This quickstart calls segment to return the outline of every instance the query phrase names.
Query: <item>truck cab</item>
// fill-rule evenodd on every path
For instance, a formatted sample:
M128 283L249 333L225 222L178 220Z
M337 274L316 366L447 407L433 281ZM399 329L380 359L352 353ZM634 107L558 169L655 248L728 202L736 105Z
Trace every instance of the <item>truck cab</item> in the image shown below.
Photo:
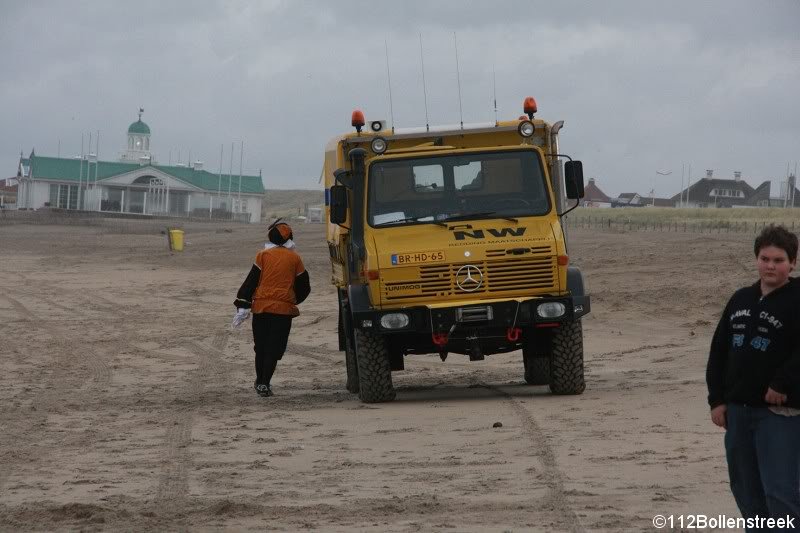
M550 124L534 117L536 103L529 96L524 105L526 114L515 120L471 126L387 130L381 121L370 122L368 129L362 113L355 110L351 122L356 131L333 138L326 147L324 169L327 229L332 281L337 288L339 315L339 349L345 352L348 389L366 402L390 401L396 397L390 374L403 369L405 356L435 354L444 361L450 353L462 354L477 362L492 354L523 350L523 375L529 384L548 385L555 394L580 394L584 388L581 318L591 309L580 269L569 264L566 235L560 220L583 197L582 163L570 160L561 169L564 156L558 153L558 133L563 123Z

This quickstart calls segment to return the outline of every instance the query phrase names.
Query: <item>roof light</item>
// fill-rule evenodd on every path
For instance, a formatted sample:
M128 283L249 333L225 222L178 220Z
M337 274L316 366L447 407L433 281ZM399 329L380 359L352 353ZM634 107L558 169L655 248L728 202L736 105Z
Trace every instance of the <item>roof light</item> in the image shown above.
M529 120L522 120L518 126L518 131L521 136L527 138L532 136L535 131L535 127L533 123Z
M523 108L525 113L529 119L532 119L534 114L538 111L538 108L535 99L531 96L529 96L524 99Z
M362 111L358 109L353 111L351 118L351 125L356 128L357 133L361 133L362 128L365 124L365 119L364 115Z
M371 142L371 148L374 153L378 155L382 154L386 151L387 147L387 142L384 138L380 137L375 137Z
M386 128L386 122L382 120L373 120L370 124L370 129L374 132L379 132Z

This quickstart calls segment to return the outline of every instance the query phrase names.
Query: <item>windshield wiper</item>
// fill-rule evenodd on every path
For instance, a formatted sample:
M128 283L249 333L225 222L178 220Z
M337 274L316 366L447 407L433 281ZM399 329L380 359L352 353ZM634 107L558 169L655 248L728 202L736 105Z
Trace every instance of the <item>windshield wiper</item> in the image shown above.
M486 218L496 214L496 211L490 212L483 212L449 216L448 218L442 219L442 222L447 222L464 220ZM518 219L512 217L501 215L496 218L500 218L511 221L518 224Z
M428 216L423 217L410 217L389 221L374 225L373 227L379 227L401 223L410 222L420 222L422 218L427 218ZM438 225L443 227L447 227L447 225L441 221L433 220L427 220L423 222L432 222Z

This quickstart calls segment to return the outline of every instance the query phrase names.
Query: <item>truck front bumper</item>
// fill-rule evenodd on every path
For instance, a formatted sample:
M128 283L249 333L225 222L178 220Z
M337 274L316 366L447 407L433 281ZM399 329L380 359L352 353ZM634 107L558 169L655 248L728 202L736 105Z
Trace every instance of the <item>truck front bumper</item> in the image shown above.
M479 303L418 306L393 309L362 309L353 311L354 327L361 329L374 329L386 334L397 333L450 334L455 328L464 329L501 330L510 328L551 327L580 318L590 312L590 296L575 296L523 298L500 300L493 300ZM387 315L405 315L408 319L407 324L402 327L389 327L391 322L404 322L388 320ZM560 304L563 308L563 313L557 316L552 316L552 309L562 309L557 305L545 305L551 311L543 316L539 311L543 304Z

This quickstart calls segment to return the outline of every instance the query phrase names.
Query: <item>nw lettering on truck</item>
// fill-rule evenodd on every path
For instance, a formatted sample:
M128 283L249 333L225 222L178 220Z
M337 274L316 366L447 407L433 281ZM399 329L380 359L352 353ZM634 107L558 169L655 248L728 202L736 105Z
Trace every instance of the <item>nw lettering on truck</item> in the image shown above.
M500 238L508 236L516 237L523 236L526 230L526 227L521 227L517 228L504 228L498 229L490 228L486 230L495 238ZM471 231L472 232L460 230L453 233L456 240L463 240L467 237L475 239L481 239L485 238L484 231L480 229Z

